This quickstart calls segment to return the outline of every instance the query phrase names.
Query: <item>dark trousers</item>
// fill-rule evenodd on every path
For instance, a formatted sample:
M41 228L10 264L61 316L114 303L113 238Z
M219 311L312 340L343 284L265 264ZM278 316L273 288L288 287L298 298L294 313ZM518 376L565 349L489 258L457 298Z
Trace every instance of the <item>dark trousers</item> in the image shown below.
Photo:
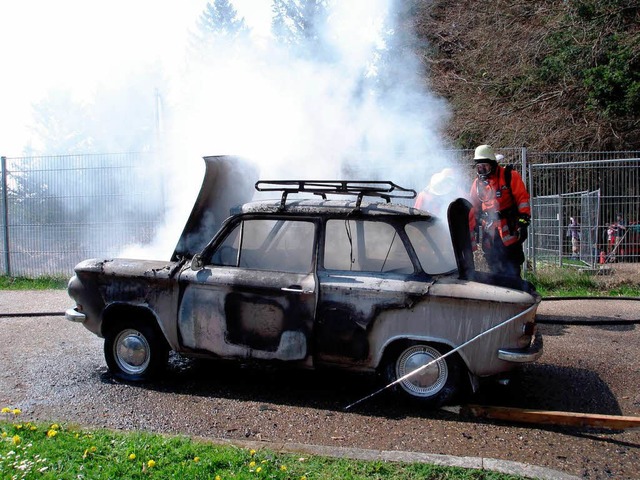
M522 243L518 242L509 246L505 246L502 241L497 230L494 230L494 237L483 243L483 252L488 265L492 273L505 276L521 278L521 267L524 262L524 253Z

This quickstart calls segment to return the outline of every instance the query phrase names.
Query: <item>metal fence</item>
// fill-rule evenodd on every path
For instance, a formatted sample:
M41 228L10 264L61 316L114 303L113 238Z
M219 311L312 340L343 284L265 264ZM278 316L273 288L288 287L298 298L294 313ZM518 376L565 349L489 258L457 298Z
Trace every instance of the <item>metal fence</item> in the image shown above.
M585 154L567 153L530 155L529 171L530 175L529 189L533 208L529 255L534 267L539 263L546 264L585 266L593 267L598 264L616 262L640 262L640 152L598 152ZM575 220L578 238L576 253L572 249L570 221L571 217Z
M149 165L154 165L155 155L148 153L1 158L2 226L3 233L0 248L0 270L6 275L27 277L69 275L77 262L86 258L116 255L125 245L148 242L152 239L156 228L163 217L162 183L157 176L148 174Z
M77 262L86 258L116 256L126 245L147 243L152 240L165 215L162 178L149 172L161 160L153 153L2 158L0 190L2 195L0 222L3 234L0 243L0 273L12 276L68 276ZM503 164L513 164L527 181L532 198L533 218L526 255L533 268L541 264L592 266L602 261L640 261L640 152L539 153L520 148L499 149L504 156ZM472 180L472 150L455 150L447 153ZM568 226L570 217L578 218L580 239L578 254L573 258ZM406 186L419 190L424 187L428 177L417 169ZM625 226L612 233L618 215L622 216Z

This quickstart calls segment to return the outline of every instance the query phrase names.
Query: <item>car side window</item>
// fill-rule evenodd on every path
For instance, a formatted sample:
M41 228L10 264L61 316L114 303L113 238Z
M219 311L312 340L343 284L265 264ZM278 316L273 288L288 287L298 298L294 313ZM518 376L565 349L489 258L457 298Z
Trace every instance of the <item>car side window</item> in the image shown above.
M314 237L315 227L312 222L271 219L250 219L239 222L212 255L211 264L217 265L260 270L268 270L295 273L308 273L312 271Z
M440 221L416 221L406 225L405 230L417 255L421 265L424 271L432 275L450 272L456 269L457 265L453 248L449 232L444 223Z
M414 272L414 267L403 243L395 228L386 222L378 221L348 220L336 219L327 221L325 232L324 259L324 268L328 269L369 272L390 272L410 274Z

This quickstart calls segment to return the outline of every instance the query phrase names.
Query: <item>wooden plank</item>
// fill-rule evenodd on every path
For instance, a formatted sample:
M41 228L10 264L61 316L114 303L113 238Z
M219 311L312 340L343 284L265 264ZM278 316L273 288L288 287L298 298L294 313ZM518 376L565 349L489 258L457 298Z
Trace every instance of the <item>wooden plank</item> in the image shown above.
M462 407L460 413L476 417L514 422L581 427L590 427L623 430L640 428L640 417L568 412L525 409L507 407L491 406L467 405Z

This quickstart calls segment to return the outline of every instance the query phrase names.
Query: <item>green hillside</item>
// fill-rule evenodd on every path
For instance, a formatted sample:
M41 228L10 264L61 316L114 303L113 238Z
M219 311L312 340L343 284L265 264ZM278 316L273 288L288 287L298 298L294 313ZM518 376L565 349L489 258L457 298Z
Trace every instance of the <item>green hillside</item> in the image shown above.
M454 114L445 132L458 147L467 148L483 143L507 146L524 146L541 151L625 150L640 149L640 3L629 0L593 0L535 1L435 0L431 2L411 0L405 12L406 26L417 32L417 49L427 70L430 87L449 101Z

